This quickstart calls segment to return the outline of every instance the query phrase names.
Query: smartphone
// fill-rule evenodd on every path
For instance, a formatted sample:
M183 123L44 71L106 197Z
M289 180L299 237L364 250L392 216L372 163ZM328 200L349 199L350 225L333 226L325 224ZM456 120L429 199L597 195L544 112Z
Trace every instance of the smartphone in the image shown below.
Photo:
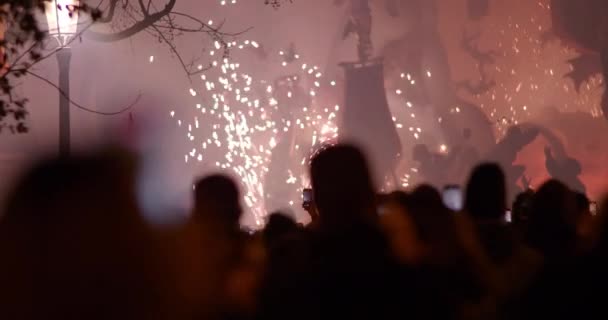
M508 208L505 212L505 214L504 219L506 223L512 223L512 211L509 209Z
M590 202L590 208L589 208L591 215L595 216L596 215L597 215L598 208L597 207L597 203L595 202Z
M453 211L461 211L464 205L463 194L462 190L459 186L453 185L449 185L444 188L442 197L444 205L448 208Z
M302 193L303 200L303 204L311 204L313 200L313 193L312 189L308 188L304 189L303 190L303 195Z

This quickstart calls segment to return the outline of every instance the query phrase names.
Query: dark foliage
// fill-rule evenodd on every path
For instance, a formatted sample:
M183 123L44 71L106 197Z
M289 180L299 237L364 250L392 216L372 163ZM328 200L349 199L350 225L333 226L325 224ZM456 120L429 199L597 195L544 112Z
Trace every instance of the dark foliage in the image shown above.
M51 55L57 51L45 52L46 31L40 27L39 18L44 11L46 4L51 0L0 0L0 28L4 29L0 37L0 133L7 129L12 133L24 133L28 132L27 120L28 112L26 108L29 99L19 96L14 90L22 78L27 75L33 66ZM101 17L101 11L83 4L76 7L64 8L58 7L59 10L77 11L89 14L93 22Z

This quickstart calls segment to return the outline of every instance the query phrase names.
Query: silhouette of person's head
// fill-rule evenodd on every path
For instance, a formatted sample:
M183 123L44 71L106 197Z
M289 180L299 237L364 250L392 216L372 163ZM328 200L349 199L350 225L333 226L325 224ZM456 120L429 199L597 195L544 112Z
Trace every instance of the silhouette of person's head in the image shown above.
M528 222L530 213L532 200L534 195L534 191L529 189L517 195L514 201L512 211L513 216L512 217L513 223L518 224L523 224Z
M439 208L442 204L442 200L441 195L437 189L429 185L420 185L409 195L411 205L418 206L433 208Z
M213 175L200 179L195 186L195 211L197 215L213 215L205 218L211 218L227 226L238 228L242 212L238 187L233 180L226 176L222 175Z
M503 219L506 207L507 209L506 196L506 189L505 176L501 168L496 164L486 163L478 166L474 169L468 182L466 190L465 208L472 218L478 220L494 220Z
M374 185L368 167L366 159L360 150L350 145L337 145L321 151L312 159L310 171L313 192L316 206L319 213L319 222L324 225L337 225L365 221L376 216Z
M163 307L154 292L170 292L168 288L161 286L158 270L160 258L153 246L153 235L138 212L135 197L135 163L131 157L121 152L110 151L99 154L67 157L44 162L36 166L25 175L16 186L8 202L5 213L0 222L0 260L12 262L3 265L0 280L3 285L0 295L0 317L5 318L37 319L42 318L62 319L71 318L130 318L149 319L149 315L160 312ZM16 310L19 316L10 316Z
M441 195L438 190L431 186L427 185L421 185L414 190L410 195L408 201L409 213L416 228L416 232L420 241L430 248L429 257L432 261L439 263L448 263L461 253L460 249L460 244L456 230L456 226L453 213L443 205Z
M411 216L409 194L403 191L395 191L386 196L382 211L380 216L380 220L384 233L388 239L394 256L399 262L409 265L416 265L422 262L424 254L424 249L419 237L415 224Z
M448 209L443 204L441 195L437 189L429 185L420 185L409 195L408 200L410 212L420 232L423 236L438 225L446 220L450 220Z
M280 240L284 237L294 233L298 231L299 227L297 223L289 216L283 213L277 212L270 215L263 234L267 245L272 245Z
M411 203L410 202L410 196L411 195L406 192L401 190L391 192L388 196L388 202L391 204L399 206L401 210L408 211L409 213Z
M566 252L571 248L576 237L576 200L574 194L562 183L556 180L549 180L538 189L533 198L532 204L526 237L528 244L546 255L553 255Z

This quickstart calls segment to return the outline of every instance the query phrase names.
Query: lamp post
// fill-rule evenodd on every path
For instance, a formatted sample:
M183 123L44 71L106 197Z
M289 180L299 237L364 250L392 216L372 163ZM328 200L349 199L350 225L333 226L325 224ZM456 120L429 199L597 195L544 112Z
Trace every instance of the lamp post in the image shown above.
M52 0L45 3L45 13L49 29L49 34L57 41L59 48L56 55L59 67L59 86L60 90L59 107L59 153L62 157L70 155L70 71L71 49L69 45L72 38L76 35L78 24L78 11L74 9L79 5L79 0Z

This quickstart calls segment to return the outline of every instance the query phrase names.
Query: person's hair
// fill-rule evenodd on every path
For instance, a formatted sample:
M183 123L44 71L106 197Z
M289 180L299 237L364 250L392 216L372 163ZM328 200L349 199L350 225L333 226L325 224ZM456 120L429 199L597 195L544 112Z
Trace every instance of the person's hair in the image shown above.
M478 166L474 169L468 182L466 189L465 209L475 219L487 219L492 220L501 219L504 215L506 207L506 190L505 177L503 171L497 164L490 163L486 163Z
M534 195L534 191L530 189L527 190L517 195L515 199L512 207L513 223L517 224L526 223L529 218L532 200Z
M284 237L294 233L298 231L299 227L296 221L286 214L280 212L276 212L269 215L268 221L264 229L263 234L264 239L267 245L272 245Z
M379 207L381 207L387 204L393 200L390 194L382 193L378 193L376 196L376 202Z
M401 199L407 201L407 208L410 209L410 213L417 228L422 240L429 241L434 237L438 236L436 231L440 225L444 225L446 221L451 221L447 209L443 205L441 196L438 190L429 185L420 185L406 198Z
M357 221L366 220L375 215L375 192L367 161L362 152L356 147L349 145L337 145L321 151L312 159L310 173L315 202L322 224L347 224Z
M388 196L389 203L390 202L396 204L404 210L409 210L410 204L410 196L407 192L400 190L399 190L391 192Z
M420 185L406 198L407 204L408 212L416 228L417 235L421 241L432 248L432 253L433 259L440 263L455 263L460 262L463 255L463 247L457 231L457 227L454 215L443 203L440 192L435 188L429 185Z
M103 315L109 318L125 317L144 319L161 305L154 292L164 292L159 281L155 281L160 261L153 244L154 237L138 211L134 193L136 164L131 156L120 151L110 150L90 155L78 155L41 162L26 173L16 185L8 201L4 215L0 221L0 259L5 262L0 277L2 284L0 292L0 313L7 319L14 310L21 317L34 319L43 317L50 318L90 318L98 309L100 301L104 304Z
M88 155L82 155L46 160L39 163L26 173L20 180L9 197L3 219L11 221L15 219L21 221L31 215L33 219L58 219L58 216L48 216L42 213L52 212L64 215L80 205L97 212L103 208L115 208L121 205L128 205L130 209L135 210L136 206L134 188L135 180L136 160L132 155L117 149L109 149ZM106 217L110 217L114 212L107 212Z
M527 241L530 246L548 255L553 255L568 251L576 238L576 206L574 194L562 183L556 180L549 180L538 189L533 198L529 221L526 236Z
M215 215L213 218L223 221L231 225L238 225L242 213L242 209L240 205L239 191L238 187L232 179L223 175L216 174L205 177L196 182L194 194L195 202L195 210L196 214L204 214L209 213Z

